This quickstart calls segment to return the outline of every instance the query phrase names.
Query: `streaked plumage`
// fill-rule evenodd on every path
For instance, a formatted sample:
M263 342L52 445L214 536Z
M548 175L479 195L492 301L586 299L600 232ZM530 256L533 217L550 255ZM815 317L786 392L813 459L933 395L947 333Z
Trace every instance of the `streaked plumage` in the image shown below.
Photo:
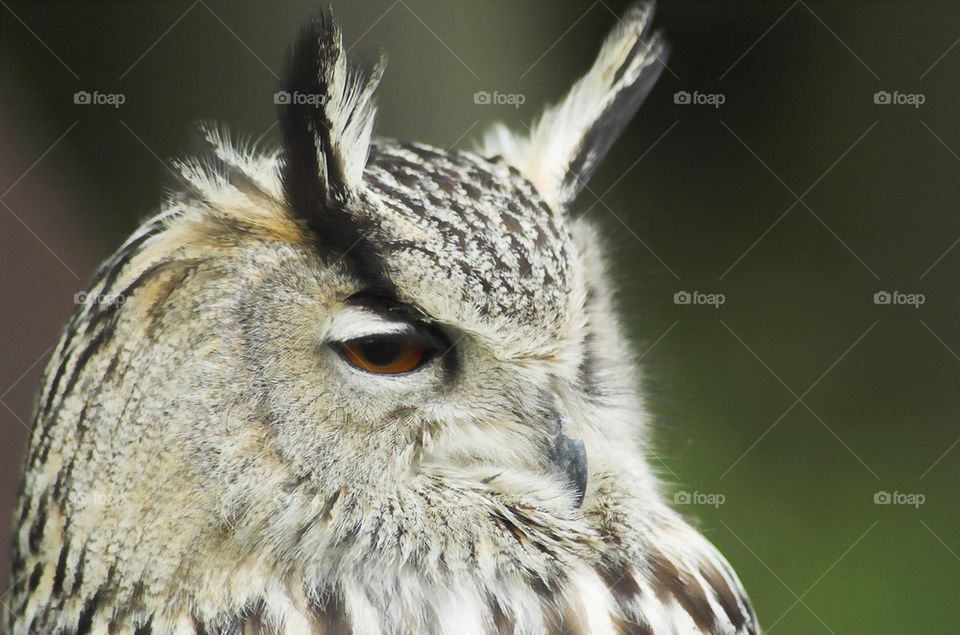
M205 130L210 156L177 162L184 186L103 265L88 295L123 299L80 306L56 347L41 391L27 461L7 625L13 633L639 633L758 633L755 617L735 575L715 549L666 505L644 456L647 421L626 343L616 319L595 230L568 214L574 198L655 82L665 50L658 36L648 36L651 8L632 8L608 39L587 76L524 137L496 127L476 154L372 138L373 93L383 65L367 76L347 66L338 28L324 15L305 27L290 58L285 91L325 96L318 102L281 105L284 150L264 153L234 144L219 130ZM390 336L433 352L415 371L380 376L347 363L343 344Z

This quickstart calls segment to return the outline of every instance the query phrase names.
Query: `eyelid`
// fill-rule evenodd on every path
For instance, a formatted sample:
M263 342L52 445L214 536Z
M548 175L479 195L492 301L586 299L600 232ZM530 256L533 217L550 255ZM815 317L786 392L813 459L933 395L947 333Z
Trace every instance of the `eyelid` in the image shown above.
M327 330L326 340L332 342L342 342L376 336L411 334L415 333L415 327L406 321L393 321L385 319L379 314L372 311L357 307L348 307L334 316Z

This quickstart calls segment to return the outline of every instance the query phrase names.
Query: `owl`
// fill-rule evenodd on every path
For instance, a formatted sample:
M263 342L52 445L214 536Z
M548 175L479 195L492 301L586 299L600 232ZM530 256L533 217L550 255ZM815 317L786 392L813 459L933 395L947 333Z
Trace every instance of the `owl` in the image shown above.
M174 162L182 182L100 269L54 350L39 394L16 526L12 591L6 599L5 629L15 634L484 634L758 634L757 619L735 574L715 548L668 506L646 457L647 417L603 262L603 245L595 229L571 213L578 194L651 89L662 68L667 46L650 28L651 6L631 7L606 39L589 71L525 133L495 126L472 153L374 137L374 92L385 66L361 69L348 63L339 29L327 11L308 21L292 47L279 100L282 148L266 152L235 142L218 128L204 128L205 154Z

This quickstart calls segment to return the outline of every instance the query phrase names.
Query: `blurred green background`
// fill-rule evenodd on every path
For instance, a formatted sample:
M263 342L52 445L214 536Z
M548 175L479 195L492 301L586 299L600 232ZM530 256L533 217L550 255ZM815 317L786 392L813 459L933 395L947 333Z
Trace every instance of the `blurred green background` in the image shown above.
M642 360L657 449L652 461L687 513L724 552L744 580L768 633L960 633L960 508L957 487L960 477L960 328L955 281L960 273L960 164L960 6L952 2L664 2L656 18L673 46L668 70L578 204L604 230L625 319ZM268 145L276 143L273 96L287 43L314 2L215 1L179 2L5 2L0 2L0 431L3 466L0 507L13 507L21 455L42 363L93 268L155 207L169 178L162 162L189 149L194 120L215 119ZM353 54L371 59L386 50L391 61L380 90L379 134L465 148L490 121L529 122L545 101L557 99L590 62L625 2L387 1L333 2ZM121 107L74 104L76 91L123 94ZM675 304L680 291L724 294L721 307ZM524 95L523 106L474 104L475 91ZM879 291L923 294L923 306L875 304ZM920 94L923 105L874 103L877 90L901 100ZM677 103L679 90L701 100L723 104Z

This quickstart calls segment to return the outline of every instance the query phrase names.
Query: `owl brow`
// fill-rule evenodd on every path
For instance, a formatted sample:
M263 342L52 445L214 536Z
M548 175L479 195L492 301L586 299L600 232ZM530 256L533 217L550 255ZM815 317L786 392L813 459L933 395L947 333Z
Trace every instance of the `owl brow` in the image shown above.
M430 321L426 313L409 303L399 300L395 295L386 293L381 288L377 287L355 293L347 299L347 304L365 309L382 317L385 321L396 322L405 322L416 328Z

